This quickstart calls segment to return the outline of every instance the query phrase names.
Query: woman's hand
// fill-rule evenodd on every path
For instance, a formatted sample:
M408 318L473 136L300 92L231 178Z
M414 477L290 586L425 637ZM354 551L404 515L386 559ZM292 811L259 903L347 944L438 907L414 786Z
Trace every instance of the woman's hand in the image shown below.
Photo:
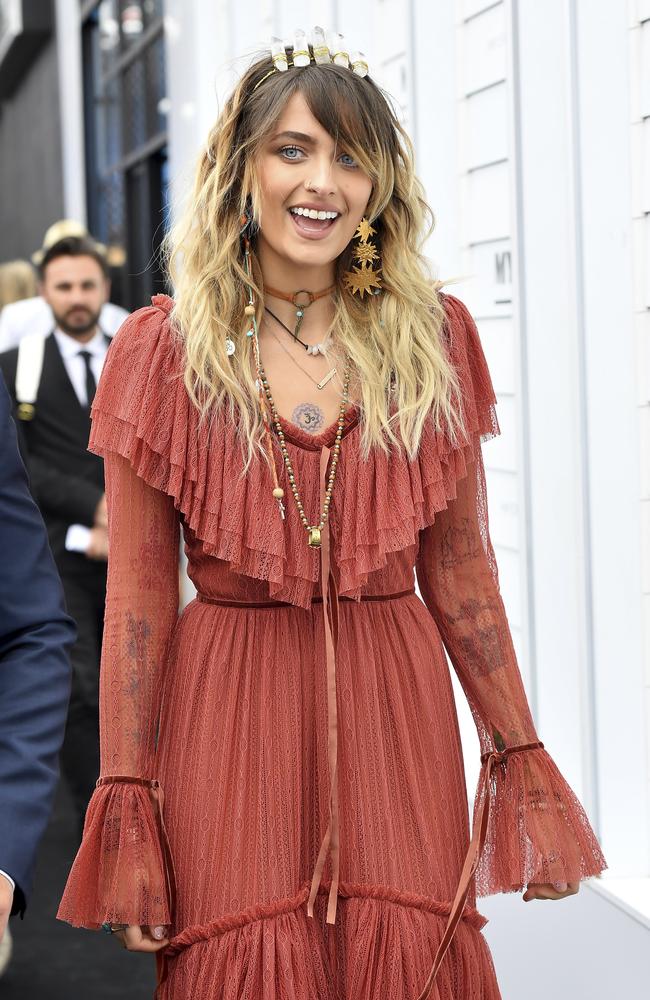
M579 890L579 881L566 883L562 882L546 884L529 883L522 899L527 902L533 899L561 899L572 894L576 894Z
M137 925L128 925L122 929L113 931L113 936L119 940L124 948L128 951L154 953L167 946L169 942L165 927L159 926L141 927Z

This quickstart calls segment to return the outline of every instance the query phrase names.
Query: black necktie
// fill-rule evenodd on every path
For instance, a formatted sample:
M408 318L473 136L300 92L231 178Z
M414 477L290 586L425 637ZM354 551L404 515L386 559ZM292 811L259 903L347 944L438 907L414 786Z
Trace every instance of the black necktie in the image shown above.
M90 362L91 356L90 352L81 350L83 351L78 352L84 361L86 369L86 382L87 404L89 409L95 396L96 386L96 382L91 367Z

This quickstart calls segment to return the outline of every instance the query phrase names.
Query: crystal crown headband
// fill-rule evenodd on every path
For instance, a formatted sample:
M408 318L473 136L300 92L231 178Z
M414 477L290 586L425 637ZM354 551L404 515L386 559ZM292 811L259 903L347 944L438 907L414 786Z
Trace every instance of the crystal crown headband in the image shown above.
M312 60L317 64L331 63L351 69L356 75L363 77L368 75L369 69L364 54L358 51L348 52L343 34L326 32L322 27L314 27L311 34L311 53L306 33L300 29L294 30L293 51L290 56L286 49L292 46L280 38L273 37L270 46L270 53L273 66L255 85L254 90L267 78L277 72L286 72L290 66L301 67L308 66Z

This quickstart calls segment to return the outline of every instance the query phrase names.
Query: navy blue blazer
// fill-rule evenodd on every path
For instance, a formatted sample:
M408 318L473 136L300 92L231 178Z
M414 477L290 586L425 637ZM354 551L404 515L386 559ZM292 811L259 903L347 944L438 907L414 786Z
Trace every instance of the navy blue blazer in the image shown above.
M27 475L18 450L16 430L11 414L10 397L0 375L0 868L8 873L17 884L11 913L23 916L32 885L36 852L50 815L59 772L57 759L63 738L70 691L71 673L68 652L77 634L74 624L65 612L62 587L49 546L44 522L29 492Z

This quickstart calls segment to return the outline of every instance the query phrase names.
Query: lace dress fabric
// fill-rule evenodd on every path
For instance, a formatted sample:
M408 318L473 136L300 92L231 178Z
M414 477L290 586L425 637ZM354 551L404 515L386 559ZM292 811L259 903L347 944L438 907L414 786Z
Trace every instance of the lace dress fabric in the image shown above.
M364 463L358 455L359 411L348 407L328 533L328 558L309 548L295 508L280 522L269 472L262 463L240 479L241 454L228 422L199 426L182 381L182 343L169 324L170 299L160 295L128 320L112 344L94 404L91 448L105 458L110 540L109 578L101 677L101 778L88 810L82 841L57 916L77 926L96 928L104 921L170 925L171 944L158 959L157 1000L312 1000L499 1000L500 995L475 896L524 888L528 881L572 881L598 874L606 864L585 812L535 732L505 616L489 532L481 441L498 433L494 394L475 325L461 301L444 294L449 354L462 380L467 438L455 446L429 427L415 460L375 453ZM313 436L283 419L285 437L307 512L317 511L336 424ZM473 815L485 843L471 841L459 731L445 647L461 682L477 725L484 760ZM179 614L177 557L180 529L198 597Z

